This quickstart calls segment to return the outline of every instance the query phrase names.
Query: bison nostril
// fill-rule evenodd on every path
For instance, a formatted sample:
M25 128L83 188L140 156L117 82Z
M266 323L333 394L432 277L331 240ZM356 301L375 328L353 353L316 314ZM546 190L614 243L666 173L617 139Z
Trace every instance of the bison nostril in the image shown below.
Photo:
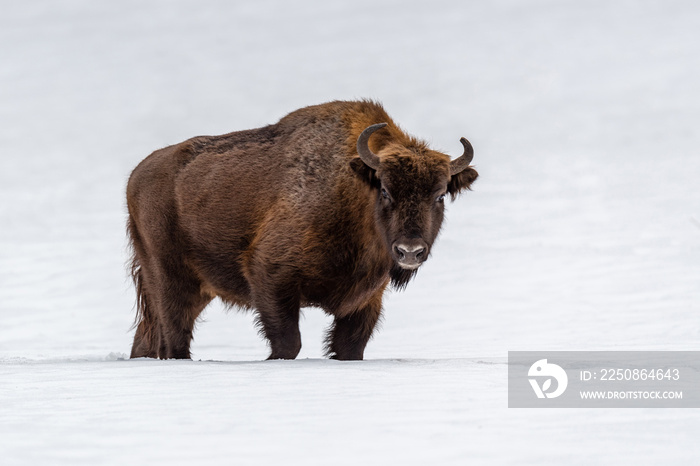
M402 247L398 246L394 246L394 249L396 253L400 260L403 260L405 257L405 252L406 252Z
M419 246L413 246L401 244L394 246L394 250L399 261L405 261L412 262L419 261L423 261L424 259L426 248Z

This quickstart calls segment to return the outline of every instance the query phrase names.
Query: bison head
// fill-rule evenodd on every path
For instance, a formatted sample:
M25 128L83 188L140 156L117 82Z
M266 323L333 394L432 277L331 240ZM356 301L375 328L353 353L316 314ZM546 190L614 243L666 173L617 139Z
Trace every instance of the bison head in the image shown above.
M473 148L465 138L460 138L464 148L463 156L451 161L447 155L431 150L421 143L411 139L409 144L401 144L394 138L386 138L376 154L370 150L368 143L371 135L388 124L383 123L370 126L364 130L357 140L358 159L354 159L353 168L373 187L376 194L375 215L378 229L391 253L394 263L391 274L394 285L404 286L416 270L429 256L431 247L439 232L443 220L445 196L450 195L453 200L460 191L468 188L479 174L469 165L473 157Z

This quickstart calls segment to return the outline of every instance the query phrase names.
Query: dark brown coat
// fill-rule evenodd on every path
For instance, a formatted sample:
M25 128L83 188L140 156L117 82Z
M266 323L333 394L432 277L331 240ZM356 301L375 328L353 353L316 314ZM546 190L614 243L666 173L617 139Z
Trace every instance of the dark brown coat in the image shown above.
M138 298L137 329L130 357L188 358L195 319L216 295L230 305L254 310L271 348L270 358L295 358L301 346L298 322L300 306L317 306L336 318L327 338L327 353L337 359L360 359L382 311L382 293L390 283L403 288L428 255L442 223L444 194L453 195L468 187L478 176L465 157L457 169L447 155L431 150L423 143L403 133L377 102L333 102L303 108L266 127L223 135L198 137L154 152L139 164L130 177L127 189L128 229L133 247L133 272ZM357 140L367 127L386 121L386 128L375 129L366 153L358 157Z

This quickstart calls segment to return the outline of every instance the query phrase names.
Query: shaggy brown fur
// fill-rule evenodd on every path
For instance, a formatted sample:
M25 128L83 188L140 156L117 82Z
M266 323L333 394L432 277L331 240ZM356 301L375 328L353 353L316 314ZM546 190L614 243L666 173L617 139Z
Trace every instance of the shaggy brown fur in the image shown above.
M261 330L271 346L270 358L295 359L302 345L298 325L300 306L317 306L335 317L327 338L327 354L338 359L360 359L382 312L382 294L389 284L403 288L416 271L400 266L397 242L425 245L419 260L425 260L442 224L444 193L454 195L470 186L479 174L471 167L450 177L450 158L399 130L379 104L369 101L335 102L299 109L271 126L217 136L201 136L154 152L139 164L130 177L127 188L128 230L133 248L132 272L137 292L137 328L130 357L189 358L194 323L201 312L216 295L230 305L255 310ZM377 170L371 169L357 156L356 143L364 128L382 122L389 124L372 135L368 146L382 161Z

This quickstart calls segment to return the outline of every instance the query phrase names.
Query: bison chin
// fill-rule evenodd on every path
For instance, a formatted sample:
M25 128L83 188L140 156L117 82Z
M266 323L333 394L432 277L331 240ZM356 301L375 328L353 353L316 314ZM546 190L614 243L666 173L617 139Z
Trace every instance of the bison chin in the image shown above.
M405 289L408 284L415 274L418 268L408 269L402 267L394 261L392 267L390 271L390 277L392 286L394 289L399 291Z

